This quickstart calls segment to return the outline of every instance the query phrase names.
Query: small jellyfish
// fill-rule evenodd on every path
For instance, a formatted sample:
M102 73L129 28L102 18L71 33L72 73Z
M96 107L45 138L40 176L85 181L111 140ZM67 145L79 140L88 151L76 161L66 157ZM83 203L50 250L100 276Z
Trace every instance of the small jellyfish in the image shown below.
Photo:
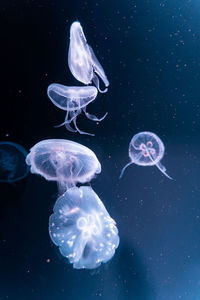
M53 103L55 105L61 109L67 111L64 123L55 127L59 127L65 125L67 130L74 132L78 132L81 134L95 135L81 131L77 126L76 121L77 116L83 111L88 119L100 122L106 117L107 113L101 118L97 118L96 116L89 114L86 110L86 106L96 98L97 94L97 89L92 86L88 86L76 87L74 86L70 87L59 84L54 83L49 86L47 90L47 94L49 98ZM75 130L69 125L72 121L76 130Z
M44 140L38 143L31 148L29 153L26 158L26 163L31 166L31 172L43 176L46 180L53 181L57 181L59 192L61 193L65 192L67 188L73 187L77 182L82 183L89 182L95 175L101 173L101 165L93 151L86 147L80 144L68 140L60 139L51 139L49 140Z
M72 23L70 30L70 42L68 56L68 64L71 72L76 79L83 83L87 85L93 82L97 88L101 92L106 92L109 85L109 82L102 67L96 57L92 49L88 44L82 28L79 22L77 21ZM102 80L107 88L102 91L99 86L99 80L98 75Z
M173 179L166 173L166 169L160 162L164 155L165 148L163 143L159 137L155 134L151 132L142 132L133 136L129 146L129 156L131 160L122 170L120 176L121 179L123 175L126 168L130 165L134 163L141 166L151 166L156 165L156 166L164 175L170 179Z
M64 257L68 258L70 263L72 263L74 268L79 269L83 268L92 269L97 268L101 263L105 263L112 258L119 243L118 229L117 229L115 221L111 218L102 202L92 188L87 186L81 186L80 188L76 187L70 189L57 200L53 209L54 213L50 216L49 223L49 234L54 244L58 246L61 253Z
M25 162L25 158L27 154L27 151L21 146L15 143L11 142L3 141L4 142L0 142L0 182L3 182L12 183L22 179L27 175L29 171L29 167L27 166Z

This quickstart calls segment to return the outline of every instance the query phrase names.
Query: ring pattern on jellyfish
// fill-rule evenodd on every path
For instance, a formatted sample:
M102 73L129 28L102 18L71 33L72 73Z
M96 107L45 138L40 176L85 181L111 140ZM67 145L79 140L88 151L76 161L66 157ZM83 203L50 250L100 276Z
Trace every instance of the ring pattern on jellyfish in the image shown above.
M133 136L133 137L129 145L129 156L131 161L122 169L120 176L121 179L123 175L126 168L130 165L134 163L137 165L144 166L153 166L155 165L164 175L170 179L173 179L166 173L166 169L160 162L164 155L165 148L163 143L159 137L154 133L150 132L142 132Z
M57 181L60 195L55 204L53 211L54 213L50 216L49 223L49 233L52 241L58 246L63 256L67 257L76 269L84 268L92 269L99 266L103 262L105 263L112 258L119 243L118 229L115 222L109 215L102 202L92 188L87 186L75 187L76 183L83 183L88 182L97 174L101 172L101 166L94 152L88 148L80 144L67 140L52 139L42 141L33 146L26 158L26 163L31 166L31 172L42 176L48 180Z
M65 125L66 129L71 132L76 132L83 134L94 136L94 134L88 133L83 131L79 129L76 122L77 116L83 112L87 118L93 121L100 122L107 116L106 112L103 117L99 118L87 112L86 108L89 103L95 100L98 92L104 93L108 91L109 82L101 65L97 59L91 47L87 43L83 30L79 22L76 21L72 23L70 30L70 41L68 55L68 64L71 72L74 77L81 82L87 85L93 82L96 87L92 86L66 86L59 84L54 83L50 85L47 90L47 94L52 103L61 109L67 111L65 121L59 125L54 127L59 127ZM105 84L105 90L101 90L99 86L99 76ZM74 128L71 127L70 123L73 123Z
M115 221L111 218L102 202L92 188L87 186L83 186L79 188L75 187L68 190L61 196L57 200L53 209L54 213L50 216L49 223L49 234L54 244L58 246L60 251L63 256L69 259L70 263L72 263L74 268L79 269L85 268L90 269L97 268L101 263L105 263L112 258L119 243L119 239L118 232Z

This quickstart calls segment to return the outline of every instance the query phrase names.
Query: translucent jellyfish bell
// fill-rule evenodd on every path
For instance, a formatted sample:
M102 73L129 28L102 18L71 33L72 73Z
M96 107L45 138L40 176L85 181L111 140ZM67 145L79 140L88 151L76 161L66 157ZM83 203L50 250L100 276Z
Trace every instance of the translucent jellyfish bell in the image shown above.
M156 166L164 175L170 179L173 179L166 173L166 169L160 162L164 155L165 148L163 143L159 137L155 134L151 132L142 132L133 136L129 146L129 156L131 160L122 170L120 176L121 179L123 175L126 168L130 165L134 163L141 166L151 166L156 165Z
M27 154L27 152L23 147L18 144L12 142L2 141L4 142L0 142L0 182L3 182L12 183L22 179L27 175L29 171L29 167L27 166L25 162L25 158Z
M107 88L103 91L99 87L99 80L98 76L101 78L105 85L107 87L109 86L109 82L102 67L99 62L94 53L92 49L87 43L87 41L80 23L76 21L72 23L70 30L70 42L68 56L68 64L71 72L76 79L85 84L89 84L93 82L97 88L101 92L106 92Z
M31 166L31 172L43 176L47 180L53 181L57 181L60 194L67 190L65 189L75 186L76 182L82 183L89 182L95 175L101 173L101 165L93 151L86 147L82 145L68 140L60 139L51 139L49 140L44 140L38 143L31 148L29 153L26 159L26 163Z
M97 95L97 89L92 86L86 86L78 87L74 86L70 87L59 84L54 83L49 86L47 90L47 94L49 98L53 103L55 105L61 109L67 111L65 121L61 124L55 127L59 127L65 125L67 130L74 132L78 132L81 134L95 135L81 131L77 126L76 121L77 116L83 111L88 119L100 122L106 117L107 113L101 118L97 118L96 116L90 114L86 111L86 107L90 102L94 101ZM71 121L74 124L75 130L70 126Z
M49 223L49 234L54 244L58 246L60 251L63 256L69 259L70 263L72 263L74 268L79 269L83 268L92 269L98 267L101 263L105 263L112 258L119 243L119 239L118 232L115 221L110 217L102 202L97 195L92 189L91 187L83 186L79 188L75 187L68 190L57 200L53 210L55 212L50 216Z

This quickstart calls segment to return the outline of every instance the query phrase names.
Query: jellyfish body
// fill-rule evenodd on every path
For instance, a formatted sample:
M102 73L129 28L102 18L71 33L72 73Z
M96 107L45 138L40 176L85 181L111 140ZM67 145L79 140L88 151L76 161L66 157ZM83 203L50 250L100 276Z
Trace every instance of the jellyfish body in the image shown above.
M25 162L25 158L27 154L27 152L23 147L18 144L12 142L2 141L4 142L0 142L0 182L3 182L12 183L22 179L27 175L29 171L29 167L27 166Z
M68 258L70 263L72 263L74 268L78 269L85 268L92 269L98 267L101 263L105 263L112 258L119 243L119 239L118 232L115 221L111 218L102 202L92 188L87 186L81 186L80 188L76 187L67 190L66 193L59 197L55 204L53 211L54 213L50 216L49 223L49 234L54 244L58 246L61 253L64 257Z
M109 85L109 82L101 65L95 55L92 49L88 44L81 25L78 21L72 23L70 30L70 42L68 56L68 64L71 72L76 79L83 83L87 85L93 82L97 88L100 92L106 92ZM106 89L103 91L99 88L99 80L98 76L101 78L105 85Z
M43 176L46 180L53 181L57 181L59 190L60 194L61 193L65 192L67 188L73 187L77 182L82 183L89 182L95 175L101 173L101 165L93 151L86 147L82 145L68 140L60 139L53 139L49 140L44 140L38 143L31 148L29 153L26 158L26 163L31 166L31 172Z
M142 132L133 136L129 146L129 156L131 160L122 170L120 176L121 179L123 175L126 168L130 165L134 163L141 166L153 166L155 165L164 175L170 179L173 179L166 173L166 169L160 162L164 155L165 148L163 143L159 137L155 134L151 132Z
M74 132L78 132L81 134L85 134L92 135L94 134L87 133L82 131L77 127L76 120L77 116L83 111L88 119L95 121L102 121L106 117L107 113L101 118L97 118L96 116L89 114L86 110L86 106L96 98L97 94L97 89L93 86L84 86L80 87L72 86L70 87L59 84L54 83L49 86L47 90L47 95L54 105L63 110L67 111L65 121L61 124L55 127L59 127L65 125L67 130ZM75 129L73 129L70 125L71 122L73 122Z

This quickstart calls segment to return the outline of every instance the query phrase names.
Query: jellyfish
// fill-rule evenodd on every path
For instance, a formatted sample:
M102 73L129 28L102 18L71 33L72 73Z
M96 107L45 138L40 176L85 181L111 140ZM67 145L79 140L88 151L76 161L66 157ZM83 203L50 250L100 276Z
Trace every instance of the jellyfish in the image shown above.
M3 182L12 183L22 179L25 178L29 171L29 167L27 166L25 162L25 158L27 154L27 152L23 147L18 144L11 142L3 141L1 142L0 143L0 182Z
M164 155L165 148L163 143L159 137L155 134L151 132L142 132L133 136L129 146L129 156L131 160L122 170L120 176L121 179L123 175L126 168L130 165L134 163L141 166L153 166L155 165L164 175L170 179L173 179L166 173L166 169L160 162Z
M87 133L82 131L77 127L76 120L77 116L83 111L88 119L100 122L106 117L107 113L101 118L97 118L96 116L89 114L86 110L86 106L96 98L97 94L97 89L92 86L88 86L76 87L74 86L70 87L59 84L54 83L49 86L47 90L47 94L49 98L53 103L55 105L61 109L67 111L65 121L61 124L54 127L59 127L65 125L67 130L74 132L78 132L81 134L85 134L93 136L95 134ZM72 121L76 130L75 130L69 125Z
M107 91L107 87L109 86L109 82L101 65L95 55L93 50L87 43L87 41L80 23L77 21L72 23L70 30L70 42L68 56L68 64L71 72L76 79L83 83L87 85L93 82L99 91L103 93ZM105 90L101 90L99 86L99 80L98 76L101 78L105 85Z
M82 186L80 187L74 187L69 189L63 195L59 197L55 204L53 211L54 213L50 216L49 223L49 231L50 237L54 244L59 247L61 254L68 259L70 263L72 263L74 268L79 269L87 268L88 269L93 269L98 267L101 263L105 263L112 258L119 243L118 229L117 229L115 221L111 218L102 202L92 188L87 186Z
M90 181L95 175L101 173L101 165L93 151L86 147L82 145L72 141L61 139L50 139L41 141L35 145L31 148L29 153L26 158L26 163L31 166L31 172L43 176L46 180L53 181L57 181L59 192L60 193L66 192L66 189L73 187L78 183L85 183Z

